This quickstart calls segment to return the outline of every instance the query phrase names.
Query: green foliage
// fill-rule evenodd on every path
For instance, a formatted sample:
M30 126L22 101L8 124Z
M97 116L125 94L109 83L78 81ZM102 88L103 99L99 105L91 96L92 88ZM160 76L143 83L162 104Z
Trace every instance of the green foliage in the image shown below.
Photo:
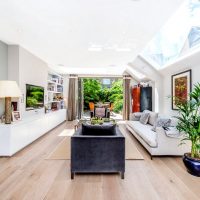
M27 98L27 106L30 107L37 107L39 103L43 102L43 91L40 89L33 87L32 86L32 91L30 92L28 97Z
M114 110L113 108L114 112L119 113L121 110L122 112L123 106L123 99L117 99L114 103Z
M31 92L31 96L36 99L40 102L43 101L43 92L38 90L36 91Z
M99 93L99 98L101 102L109 102L110 93L110 89L105 87L103 89L102 87Z
M36 106L38 103L37 99L36 99L33 97L27 97L27 106L30 107L36 107Z
M179 112L179 116L176 116L176 117L179 121L177 125L177 129L185 133L185 138L181 141L183 142L186 140L190 140L192 144L191 152L191 156L193 157L200 158L200 117L199 113L200 109L200 83L196 83L198 84L194 85L194 89L190 94L190 100L180 103L177 105Z
M113 82L110 89L105 87L103 88L99 80L97 79L90 79L86 78L88 79L83 79L84 95L84 108L87 109L89 108L89 102L95 102L93 103L102 102L110 102L114 103L114 112L120 113L119 112L122 110L123 106L123 90L122 83L123 83L121 79Z
M110 94L109 99L111 102L115 102L116 100L123 99L123 92L122 81L120 78L120 80L113 82L111 87L110 90Z
M123 106L123 89L122 85L123 83L121 79L120 80L113 82L112 87L110 89L110 95L109 99L111 103L112 101L114 104L114 112L119 113L121 110L122 112Z
M83 79L84 95L84 108L89 108L88 105L89 107L89 102L93 102L95 103L99 101L100 101L100 97L99 95L101 91L101 82L100 84L99 80L95 79Z

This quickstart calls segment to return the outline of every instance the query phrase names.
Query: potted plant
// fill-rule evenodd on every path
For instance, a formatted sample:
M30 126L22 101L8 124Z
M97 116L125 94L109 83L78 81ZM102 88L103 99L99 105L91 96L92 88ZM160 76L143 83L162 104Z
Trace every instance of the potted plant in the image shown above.
M177 104L179 115L175 117L179 120L177 125L176 127L179 131L184 133L184 137L182 140L181 144L184 144L184 141L188 140L191 141L191 152L185 153L183 157L183 161L189 173L196 176L200 176L200 83L197 83L194 87L193 91L189 94L190 98L190 100L184 101L178 101L181 102Z

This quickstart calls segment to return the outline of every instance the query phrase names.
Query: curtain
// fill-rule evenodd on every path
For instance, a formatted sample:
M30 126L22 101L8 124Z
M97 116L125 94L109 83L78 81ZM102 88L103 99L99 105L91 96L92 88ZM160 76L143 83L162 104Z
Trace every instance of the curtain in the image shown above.
M78 78L78 112L77 110L78 115L78 119L81 119L83 111L83 89L82 78Z
M75 111L77 111L76 106L77 106L76 103L76 97L77 93L76 95L77 89L76 91L77 82L76 84L77 80L77 76L75 75L70 75L69 79L69 83L68 98L68 108L67 113L68 117L68 121L72 121L76 119L77 112Z
M129 75L124 75L123 78L123 90L124 88L123 92L124 90L123 101L123 120L129 120L130 108L130 79L131 79Z

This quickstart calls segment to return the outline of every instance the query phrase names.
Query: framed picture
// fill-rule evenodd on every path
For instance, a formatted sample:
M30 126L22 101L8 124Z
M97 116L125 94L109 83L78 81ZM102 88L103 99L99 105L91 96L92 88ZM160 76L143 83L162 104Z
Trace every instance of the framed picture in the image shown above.
M12 121L17 121L21 120L21 115L19 111L13 111L12 114Z
M172 84L172 110L177 110L177 104L182 103L190 99L189 94L191 91L192 83L191 70L188 70L174 75L173 74L171 78Z

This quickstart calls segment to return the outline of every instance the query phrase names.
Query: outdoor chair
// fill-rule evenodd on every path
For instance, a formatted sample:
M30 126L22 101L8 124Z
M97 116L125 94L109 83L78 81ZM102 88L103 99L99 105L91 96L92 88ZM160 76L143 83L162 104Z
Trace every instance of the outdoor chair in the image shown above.
M93 117L108 118L110 117L110 113L109 109L102 107L95 107L93 112L92 110L90 114L91 118Z
M93 102L89 102L89 107L90 111L94 111L94 103Z

